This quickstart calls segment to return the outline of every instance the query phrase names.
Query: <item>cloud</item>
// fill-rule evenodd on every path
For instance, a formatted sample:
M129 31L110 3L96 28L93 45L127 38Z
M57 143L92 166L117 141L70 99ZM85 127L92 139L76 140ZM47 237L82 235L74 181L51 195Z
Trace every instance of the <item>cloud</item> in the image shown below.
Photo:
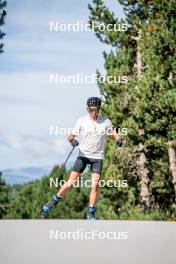
M5 57L3 53L2 59L4 67L3 71L19 71L24 70L35 71L58 69L60 71L72 71L73 69L84 70L94 70L103 66L103 60L102 53L104 49L109 50L108 45L103 45L95 36L93 32L56 32L49 33L49 22L55 20L61 23L74 23L79 20L85 23L88 21L89 12L86 4L90 2L86 0L81 2L77 0L71 1L74 3L72 7L70 1L65 1L63 4L62 1L52 1L52 3L40 1L25 1L17 0L15 3L11 0L8 4L7 31L7 36L5 39ZM113 2L108 0L107 4L111 6ZM119 7L117 3L114 7ZM118 13L122 10L118 8ZM69 64L71 60L73 64Z
M56 126L68 128L73 126L77 118L86 114L85 103L88 96L94 95L98 95L98 89L93 85L88 86L84 85L74 85L50 86L47 81L47 72L39 72L41 73L32 72L28 73L22 73L0 74L1 84L2 86L0 92L0 111L1 125L0 129L1 133L0 138L0 154L1 158L0 163L0 167L6 169L6 168L44 165L57 163L59 161L63 161L69 151L70 147L67 141L67 136L56 137L58 136L49 137L49 126Z
M61 138L57 137L49 137L33 135L11 135L5 136L1 134L0 147L0 154L2 158L0 164L1 169L13 168L24 167L31 165L36 166L50 165L58 163L59 164L63 162L71 148L70 144L65 140ZM6 159L4 162L4 154L8 153L8 162ZM15 156L15 160L11 161L12 160Z
M7 122L10 115L14 116L15 115L21 118L26 116L29 123L34 121L36 116L38 116L38 123L41 123L47 119L51 122L54 120L60 122L68 117L69 122L73 118L74 118L78 115L82 115L85 111L80 109L84 109L86 100L92 94L96 95L100 94L96 85L96 84L91 85L81 84L49 84L49 72L24 72L20 73L0 73L1 86L2 85L0 92L0 116L6 111L7 120L1 120ZM45 115L45 119L41 118ZM22 125L24 121L21 119Z
M6 62L4 66L4 71L10 69L14 71L41 71L41 70L50 71L69 72L78 71L95 72L97 68L100 68L100 65L103 65L103 58L102 53L104 49L102 45L101 45L93 39L93 41L84 39L84 40L80 37L73 40L69 38L65 37L61 40L59 35L53 39L48 36L47 38L43 40L43 44L41 47L41 40L36 40L31 37L29 41L22 38L15 38L9 37L9 38L6 44L6 49L8 50L8 54L6 57ZM70 40L73 43L70 46ZM9 65L5 66L8 61ZM70 60L72 62L70 65Z
M60 138L48 137L33 135L12 135L10 136L1 136L1 140L0 144L3 144L3 146L12 150L19 151L17 152L22 153L25 155L30 156L34 158L37 158L38 156L45 155L50 152L51 152L57 155L64 155L65 151L66 147L67 149L68 144Z
M85 105L86 99L92 95L99 96L99 90L96 84L92 85L49 85L49 73L73 74L77 72L83 72L87 74L95 73L97 68L102 71L104 60L101 52L105 49L109 50L108 46L101 44L95 36L93 32L73 33L49 33L49 21L54 20L66 23L75 22L78 20L87 21L89 14L87 7L89 0L82 1L78 0L55 1L31 0L8 0L8 14L5 27L2 28L8 34L4 40L5 44L4 52L1 56L1 69L0 78L1 82L0 97L0 114L1 124L0 131L1 135L0 140L0 144L1 168L17 167L21 167L33 165L43 165L52 163L57 159L64 159L64 155L69 149L66 137L52 138L49 137L49 126L72 127L77 118L86 114ZM106 0L107 5L112 6L112 0ZM116 8L117 12L121 12L117 3Z

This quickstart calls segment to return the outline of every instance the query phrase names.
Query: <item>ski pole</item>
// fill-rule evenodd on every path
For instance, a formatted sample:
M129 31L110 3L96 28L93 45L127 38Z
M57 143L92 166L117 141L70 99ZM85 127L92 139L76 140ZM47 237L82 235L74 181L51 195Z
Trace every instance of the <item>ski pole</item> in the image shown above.
M66 164L72 153L75 147L74 145L71 151L65 161L63 165L65 167Z
M73 151L75 147L74 145L73 147L65 161L63 165L63 170L60 174L60 177L63 176L63 172L64 174L66 164ZM41 209L39 214L39 218L42 219L46 218L44 217L44 213L43 209Z

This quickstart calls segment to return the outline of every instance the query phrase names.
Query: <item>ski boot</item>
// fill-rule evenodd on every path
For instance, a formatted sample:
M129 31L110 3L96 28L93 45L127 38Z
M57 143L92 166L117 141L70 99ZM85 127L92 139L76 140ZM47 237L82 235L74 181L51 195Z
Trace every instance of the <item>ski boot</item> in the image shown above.
M87 220L96 220L95 214L96 208L97 207L91 207L89 206L87 214Z
M41 210L40 209L40 214L45 213L46 214L55 206L56 206L61 199L62 198L56 195L55 194L51 201L47 202L49 203L44 204Z

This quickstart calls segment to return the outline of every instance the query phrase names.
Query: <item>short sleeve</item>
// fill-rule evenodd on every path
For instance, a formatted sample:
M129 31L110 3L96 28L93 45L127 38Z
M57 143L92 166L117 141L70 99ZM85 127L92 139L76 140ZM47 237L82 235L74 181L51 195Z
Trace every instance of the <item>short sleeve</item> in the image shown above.
M107 118L106 131L107 136L108 135L112 135L112 134L114 130L114 128L110 120L108 119Z
M80 132L81 126L81 121L82 120L78 119L75 126L74 127L71 132L73 135L78 136Z

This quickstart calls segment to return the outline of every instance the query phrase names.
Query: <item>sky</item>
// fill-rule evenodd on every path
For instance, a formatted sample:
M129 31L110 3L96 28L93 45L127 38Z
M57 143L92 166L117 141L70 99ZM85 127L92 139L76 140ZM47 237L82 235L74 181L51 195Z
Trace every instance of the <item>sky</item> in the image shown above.
M63 162L71 148L67 140L67 135L50 135L50 127L66 128L72 128L79 117L86 115L86 101L89 96L100 96L96 83L92 84L53 84L49 83L49 78L50 74L73 75L77 73L83 73L86 75L94 74L98 68L102 73L104 71L103 66L104 62L102 54L104 50L109 50L109 47L99 41L93 32L49 32L49 21L56 21L67 24L79 21L88 22L89 11L87 5L92 1L68 0L63 1L53 0L52 1L46 0L8 0L6 24L2 29L7 35L4 40L5 45L4 49L4 53L0 54L0 118L1 122L0 127L0 170L33 166L40 167L59 163ZM124 17L123 12L116 0L106 0L105 3L114 11L118 18ZM76 150L72 159L77 155Z

